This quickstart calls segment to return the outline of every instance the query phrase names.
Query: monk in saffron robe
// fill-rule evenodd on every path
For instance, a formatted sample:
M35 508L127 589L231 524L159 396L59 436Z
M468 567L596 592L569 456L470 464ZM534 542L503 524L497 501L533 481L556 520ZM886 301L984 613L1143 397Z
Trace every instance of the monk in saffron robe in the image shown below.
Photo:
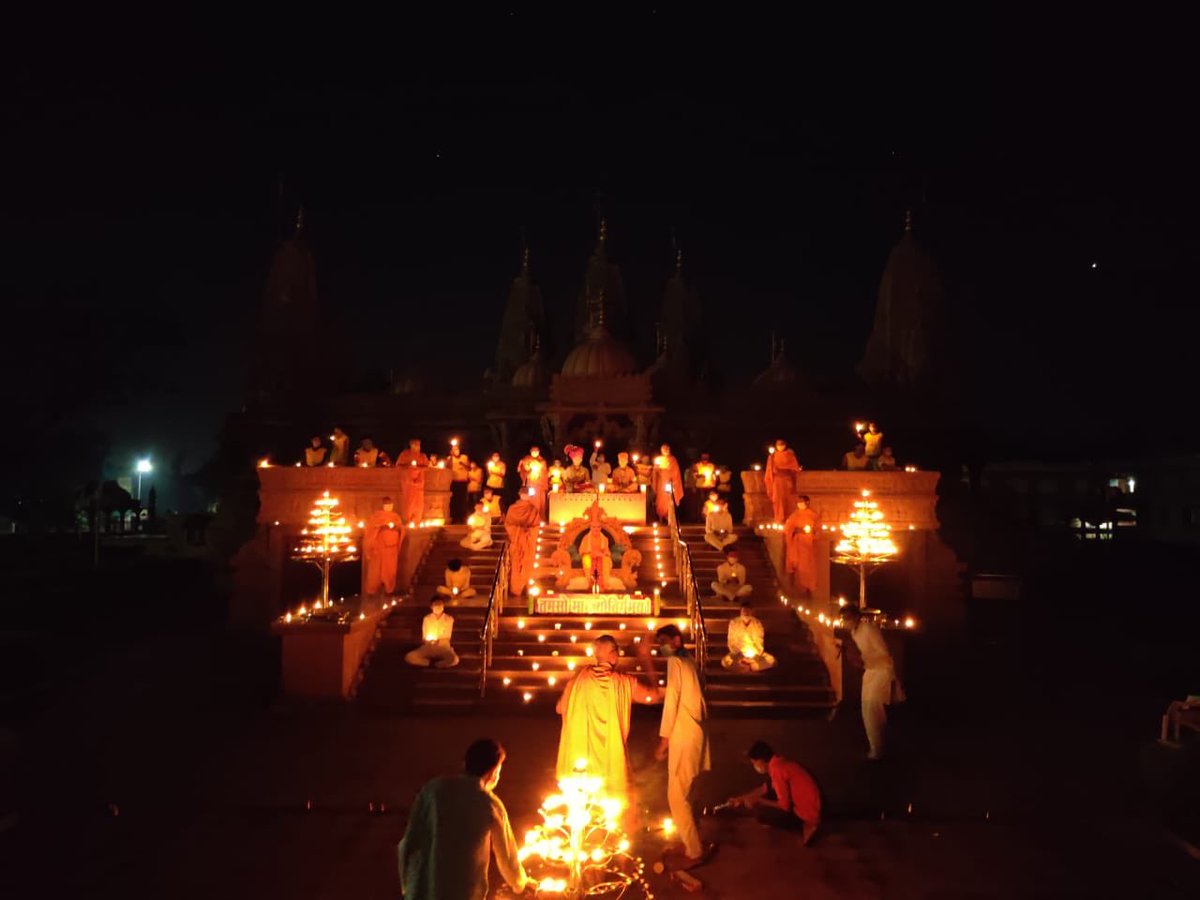
M670 446L664 443L660 449L660 455L654 459L653 475L655 496L655 507L659 520L664 522L668 520L668 514L670 506L678 506L683 498L683 482L681 470L677 459L672 455Z
M556 771L558 780L578 772L577 762L585 760L587 774L603 778L606 794L624 796L627 786L627 759L626 750L632 703L654 704L662 697L658 687L640 683L636 676L616 671L620 656L615 638L604 634L593 642L594 664L579 670L566 686L555 710L563 717Z
M511 505L504 518L510 562L510 594L521 595L527 587L534 570L533 565L536 560L536 536L541 519L538 508L531 498L523 496Z
M424 491L429 459L421 450L421 443L419 439L411 439L408 448L397 457L396 468L403 468L401 479L402 490L401 505L401 515L407 523L412 524L422 521L424 513Z
M812 597L817 587L817 553L816 534L819 524L819 515L809 507L809 496L801 495L797 501L795 510L787 519L784 526L784 533L786 553L786 570L791 576L798 590L805 596Z
M390 595L395 593L398 565L398 557L403 538L403 519L394 510L392 498L384 496L381 509L372 514L365 525L363 537L363 594L368 595L379 593Z
M772 502L774 519L778 523L783 523L795 505L796 489L796 478L801 469L795 454L781 438L775 442L774 450L769 453L764 475L764 484L768 495Z

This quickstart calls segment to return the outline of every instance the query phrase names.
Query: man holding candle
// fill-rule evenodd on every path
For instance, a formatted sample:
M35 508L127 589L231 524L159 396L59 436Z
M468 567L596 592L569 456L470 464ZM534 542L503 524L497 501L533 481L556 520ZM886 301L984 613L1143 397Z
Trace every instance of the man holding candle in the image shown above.
M788 446L786 441L779 439L768 450L768 456L764 474L764 485L772 503L775 523L783 523L791 511L795 503L796 489L796 480L801 467L794 452Z
M612 470L611 477L612 491L619 493L636 493L638 489L638 478L636 470L629 463L629 454L621 451L618 455L618 466Z
M423 644L405 655L406 663L419 667L450 668L458 665L459 659L451 644L454 621L453 617L445 613L445 605L440 596L435 596L431 601L431 612L424 617L422 625Z
M443 584L436 587L436 591L440 595L454 599L474 597L477 591L471 586L471 568L462 564L460 559L454 558L448 561L443 577Z
M403 520L394 510L394 505L391 497L383 497L381 509L372 514L365 524L363 536L363 594L368 595L379 593L390 595L394 593L398 569L398 558L403 538Z
M468 514L469 459L462 451L457 438L452 438L448 463L451 475L450 492L450 522L455 524L464 522Z
M546 493L548 489L549 477L548 467L545 459L540 456L540 448L536 445L531 447L529 453L518 462L518 473L521 479L523 498L528 498L536 508L539 518L545 518Z
M655 510L660 522L667 523L670 507L677 507L683 501L683 481L678 459L672 455L670 446L664 443L660 448L660 455L655 458L653 471L655 498Z
M421 451L421 441L415 438L408 441L408 448L398 455L396 462L396 467L403 470L400 474L402 490L401 495L401 515L407 523L414 524L424 519L424 487L430 459Z
M743 600L740 610L740 615L730 621L727 634L728 653L722 660L722 665L726 670L735 668L751 672L760 672L775 666L774 656L766 652L764 644L765 630L760 620L753 616L750 603Z
M529 880L518 855L518 847L504 804L494 793L506 755L503 747L492 739L480 739L466 749L464 775L436 777L422 788L413 803L404 837L398 845L398 865L403 894L411 900L481 900L488 895L488 872L490 857L494 856L499 872L515 894L523 893Z

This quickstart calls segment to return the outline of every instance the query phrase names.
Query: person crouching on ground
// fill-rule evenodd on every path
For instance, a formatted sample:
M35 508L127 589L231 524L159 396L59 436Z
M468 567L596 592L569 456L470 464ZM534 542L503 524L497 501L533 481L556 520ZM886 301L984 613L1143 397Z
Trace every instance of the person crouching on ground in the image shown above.
M768 776L768 782L744 794L731 798L729 802L732 806L752 811L760 822L772 827L801 831L801 844L808 845L821 823L821 797L819 788L810 773L802 766L777 754L766 742L759 740L752 745L746 755L757 774Z

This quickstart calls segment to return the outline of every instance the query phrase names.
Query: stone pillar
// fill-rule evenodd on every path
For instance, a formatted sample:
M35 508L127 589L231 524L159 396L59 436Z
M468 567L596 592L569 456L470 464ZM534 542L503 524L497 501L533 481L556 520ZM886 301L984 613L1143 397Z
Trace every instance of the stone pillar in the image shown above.
M819 603L828 603L831 598L831 552L832 540L827 533L821 533L816 539L817 575L817 584L814 592L813 601Z

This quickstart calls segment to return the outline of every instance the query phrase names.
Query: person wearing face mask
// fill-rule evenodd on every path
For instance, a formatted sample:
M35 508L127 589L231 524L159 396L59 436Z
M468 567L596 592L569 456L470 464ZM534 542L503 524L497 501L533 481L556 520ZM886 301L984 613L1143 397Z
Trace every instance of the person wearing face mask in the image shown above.
M507 752L496 740L479 739L467 748L463 775L437 777L422 787L412 806L404 836L397 848L399 875L404 896L416 900L483 900L488 894L488 870L492 856L501 875L513 892L522 894L529 880L518 855L518 847L504 803L494 793Z
M414 524L424 519L424 492L427 474L430 463L429 457L422 452L420 439L412 438L408 443L408 447L398 455L395 464L396 468L402 470L400 474L402 489L401 495L402 503L402 515L407 523Z
M629 464L630 460L629 454L621 451L618 455L618 464L611 474L611 489L617 493L636 493L638 489L638 477L636 469Z
M722 660L722 666L726 669L736 668L740 671L759 672L773 667L776 661L773 655L765 652L764 646L765 630L760 620L753 616L750 603L745 601L741 605L740 614L730 621L727 634L728 653Z
M867 759L877 761L883 759L886 733L887 706L905 701L905 694L897 675L893 658L882 634L874 623L864 618L858 606L852 603L841 610L845 625L845 631L854 642L862 659L864 670L862 678L861 711L869 747Z
M717 567L717 579L710 584L715 595L726 601L733 601L750 595L753 587L746 583L747 576L745 566L739 562L736 548L731 546L725 552L726 560Z
M431 612L422 619L422 630L423 644L405 655L405 660L408 664L419 667L450 668L458 665L459 659L451 644L454 622L454 618L445 612L445 604L441 596L436 595L430 600Z
M775 523L783 523L795 503L796 483L801 467L794 452L783 439L778 439L769 451L764 474L764 485L772 504Z
M785 569L792 577L799 595L805 597L812 597L817 587L818 556L817 551L817 533L819 526L819 516L810 506L810 500L806 494L797 498L795 509L784 523L785 553Z
M536 508L540 519L545 519L546 501L546 494L548 490L549 478L548 466L544 458L540 454L540 448L536 445L531 447L529 453L518 462L518 471L522 484L522 497L528 499Z
M821 823L821 791L812 776L803 766L778 754L765 742L760 740L750 747L747 756L754 770L760 775L768 776L767 782L744 794L733 797L728 802L730 807L752 811L761 823L781 829L801 831L801 845L809 844Z
M663 698L663 711L659 730L660 742L655 754L656 760L668 762L667 800L682 847L670 853L679 859L670 867L686 869L702 865L710 858L715 848L714 844L702 844L689 795L696 777L711 766L706 730L707 710L695 661L684 647L682 633L674 624L660 627L656 633L659 654L666 659L666 685ZM655 681L653 657L644 641L639 647L640 660L651 681Z
M402 517L394 511L393 498L383 497L381 509L372 514L365 524L362 543L363 549L363 595L371 595L379 593L390 595L395 593L398 568L398 558L404 534Z

